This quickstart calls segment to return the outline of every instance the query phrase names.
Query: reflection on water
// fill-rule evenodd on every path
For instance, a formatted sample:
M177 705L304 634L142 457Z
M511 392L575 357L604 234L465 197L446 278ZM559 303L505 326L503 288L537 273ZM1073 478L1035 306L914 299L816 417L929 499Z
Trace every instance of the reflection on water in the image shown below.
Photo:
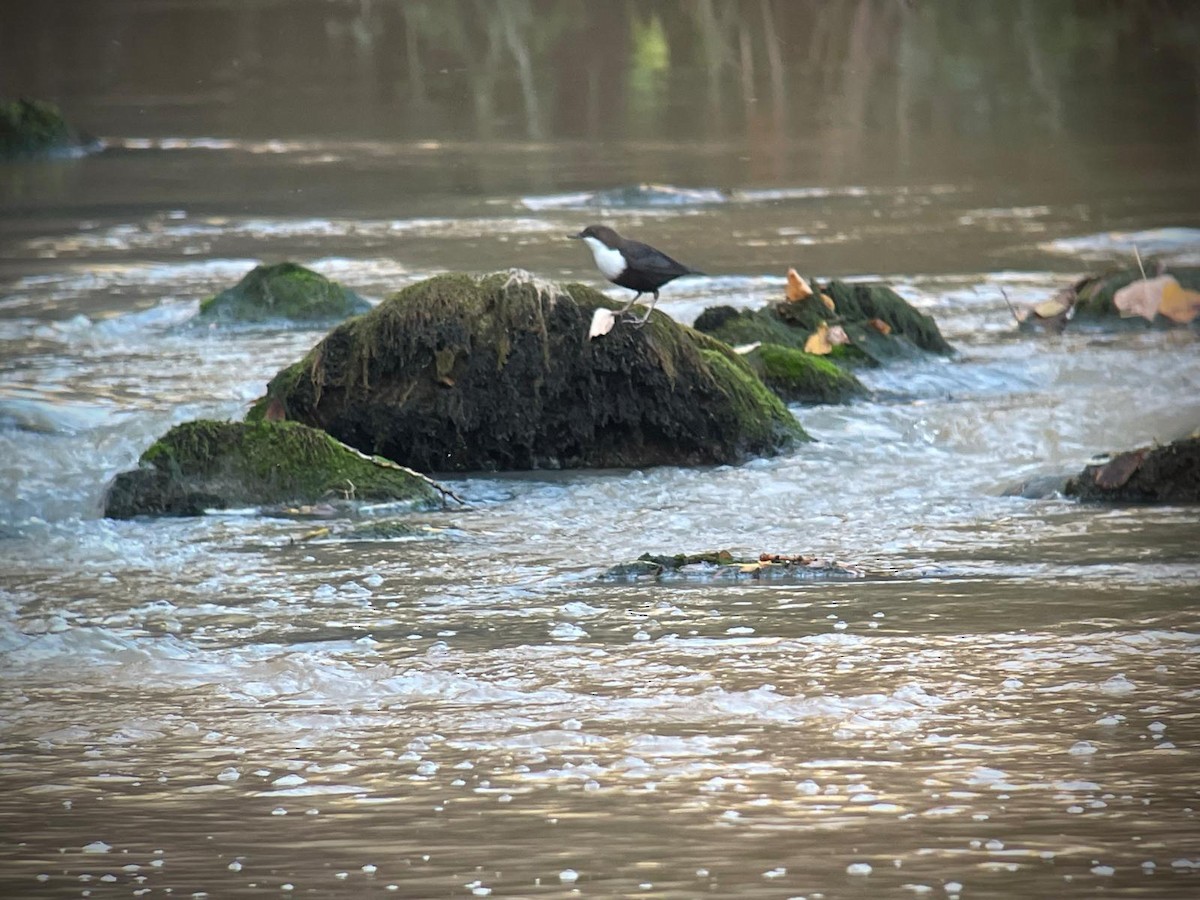
M111 149L82 161L0 167L0 720L3 724L0 890L5 896L481 896L994 897L1195 896L1200 859L1196 765L1198 526L1193 508L1097 508L1005 495L1023 481L1075 471L1095 452L1181 436L1200 424L1195 332L1016 336L1007 304L1044 300L1078 271L1141 253L1193 264L1199 256L1194 4L667 2L192 3L161 8L119 0L102 4L8 3L0 36L0 83L57 101ZM96 518L102 486L175 421L236 416L321 335L300 330L198 331L185 327L201 301L261 260L297 259L375 299L434 271L524 268L546 277L600 280L567 233L601 218L685 255L713 276L670 285L658 307L687 323L710 305L758 306L780 293L788 264L814 275L882 275L939 322L958 356L862 373L873 397L849 406L796 410L817 441L788 456L711 469L507 474L452 481L470 507L410 515L414 533L399 540L307 540L314 522L233 512L194 520L110 522ZM721 548L830 556L863 568L865 579L825 583L611 583L600 574L637 554Z

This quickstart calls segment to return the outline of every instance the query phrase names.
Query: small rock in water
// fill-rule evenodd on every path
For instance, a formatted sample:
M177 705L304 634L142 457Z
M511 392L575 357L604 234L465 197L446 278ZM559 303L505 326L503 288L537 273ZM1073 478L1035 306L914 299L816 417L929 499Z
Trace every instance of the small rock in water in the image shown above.
M872 870L872 866L867 863L853 863L848 865L846 870L847 874L863 876L871 874Z
M109 852L112 848L110 845L101 840L97 840L84 846L82 849L84 853L104 853Z
M1096 753L1097 749L1094 745L1087 741L1078 741L1067 751L1073 755L1090 755Z

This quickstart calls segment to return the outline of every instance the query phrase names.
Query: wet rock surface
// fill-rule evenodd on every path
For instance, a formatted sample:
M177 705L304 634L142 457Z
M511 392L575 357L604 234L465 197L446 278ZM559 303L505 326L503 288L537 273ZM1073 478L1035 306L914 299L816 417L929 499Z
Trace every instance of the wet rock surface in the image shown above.
M250 417L287 418L320 428L349 444L425 471L504 470L734 463L755 455L774 454L808 437L781 402L728 346L655 312L641 329L621 320L608 334L589 340L589 323L597 308L617 309L615 302L585 285L551 285L520 273L501 273L479 279L464 275L442 275L405 288L370 312L337 326L304 359L276 375Z
M429 505L438 499L438 490L429 481L386 460L370 458L320 432L297 423L240 423L199 420L174 427L144 452L139 461L139 468L118 474L108 486L104 500L104 515L113 519L139 516L192 516L204 514L205 510L292 503L313 503L324 499L410 501Z

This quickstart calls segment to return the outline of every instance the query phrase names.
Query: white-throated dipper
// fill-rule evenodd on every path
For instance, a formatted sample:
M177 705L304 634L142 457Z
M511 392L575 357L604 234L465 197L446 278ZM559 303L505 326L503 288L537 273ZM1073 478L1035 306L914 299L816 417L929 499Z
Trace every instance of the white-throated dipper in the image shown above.
M640 326L645 324L652 312L662 286L683 275L703 275L704 273L684 265L651 246L641 242L623 238L612 229L602 225L590 225L581 232L568 237L583 240L588 246L601 273L614 284L635 291L636 295L619 310L618 314L626 313L643 293L653 293L653 300L645 316L635 323Z

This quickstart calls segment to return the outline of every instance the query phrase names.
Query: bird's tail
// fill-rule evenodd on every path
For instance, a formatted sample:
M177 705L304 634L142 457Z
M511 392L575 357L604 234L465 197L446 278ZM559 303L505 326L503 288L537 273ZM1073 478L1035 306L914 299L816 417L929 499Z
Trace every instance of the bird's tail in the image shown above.
M685 274L688 275L708 277L707 273L695 269L689 268Z

